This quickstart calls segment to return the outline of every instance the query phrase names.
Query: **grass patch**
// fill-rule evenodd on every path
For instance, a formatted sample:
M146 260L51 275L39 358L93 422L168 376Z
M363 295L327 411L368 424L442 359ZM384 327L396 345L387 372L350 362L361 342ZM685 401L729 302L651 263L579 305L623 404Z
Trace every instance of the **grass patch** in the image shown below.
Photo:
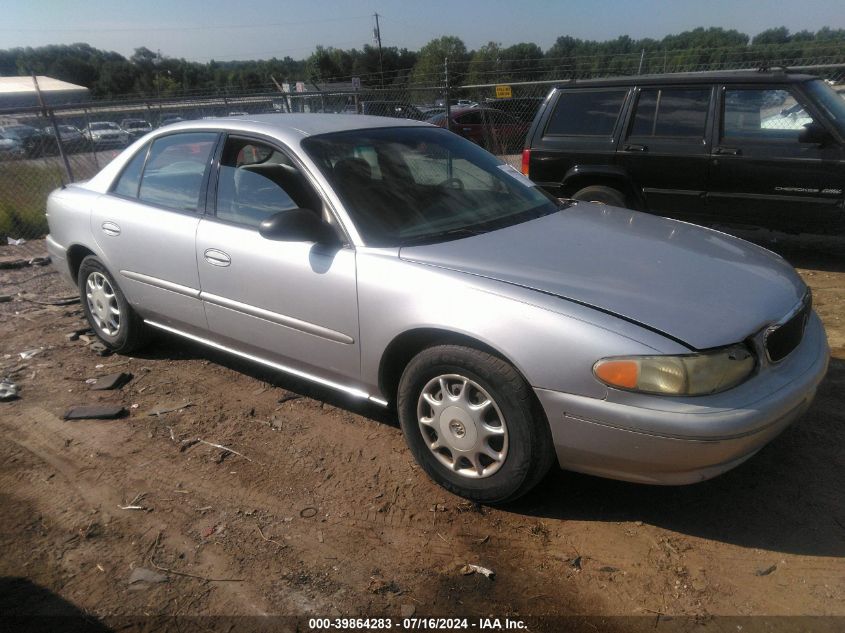
M0 165L0 237L5 243L5 237L32 239L45 236L48 230L45 211L48 194L61 185L63 170L60 165L36 161L3 161Z

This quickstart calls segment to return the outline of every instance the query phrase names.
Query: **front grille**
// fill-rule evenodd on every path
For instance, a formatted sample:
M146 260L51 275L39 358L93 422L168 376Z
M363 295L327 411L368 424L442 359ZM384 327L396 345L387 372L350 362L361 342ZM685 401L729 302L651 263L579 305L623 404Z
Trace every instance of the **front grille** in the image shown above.
M803 338L805 328L812 310L812 295L808 292L799 309L784 323L774 326L767 331L765 339L765 348L769 360L776 363L784 359L799 345Z

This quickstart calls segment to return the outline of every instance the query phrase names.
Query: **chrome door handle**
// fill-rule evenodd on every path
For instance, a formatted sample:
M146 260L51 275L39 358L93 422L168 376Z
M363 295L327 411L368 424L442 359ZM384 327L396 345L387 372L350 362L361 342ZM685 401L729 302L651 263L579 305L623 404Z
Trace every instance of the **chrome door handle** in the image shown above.
M722 155L733 155L735 156L743 154L740 148L724 147L718 147L713 150L713 154Z
M627 144L623 146L623 151L630 151L645 152L648 150L647 146L639 144Z
M231 262L230 256L226 253L218 249L211 248L204 251L204 256L206 260L213 265L222 267L229 266Z
M121 231L120 227L116 223L109 221L104 221L101 225L102 231L107 235L112 236L116 236L120 235Z

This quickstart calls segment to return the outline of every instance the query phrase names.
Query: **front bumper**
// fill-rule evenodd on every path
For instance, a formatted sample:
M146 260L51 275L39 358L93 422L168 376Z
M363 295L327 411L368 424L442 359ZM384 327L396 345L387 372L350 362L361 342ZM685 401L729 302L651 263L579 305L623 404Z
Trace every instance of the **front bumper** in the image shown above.
M584 397L543 389L535 389L549 421L559 463L562 468L610 478L643 483L673 485L689 484L714 477L742 463L775 437L808 409L827 370L829 351L823 326L814 313L809 321L802 344L779 365L765 368L745 385L715 397L665 399L626 393L622 402Z

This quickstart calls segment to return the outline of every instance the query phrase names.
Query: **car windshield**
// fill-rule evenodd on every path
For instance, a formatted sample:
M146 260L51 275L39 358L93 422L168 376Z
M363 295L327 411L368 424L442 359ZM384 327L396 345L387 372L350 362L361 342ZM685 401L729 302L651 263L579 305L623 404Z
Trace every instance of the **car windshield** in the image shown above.
M560 208L559 203L536 187L516 170L474 144L444 130L426 127L359 130L314 136L303 141L302 146L318 165L337 193L365 241L373 246L396 246L443 241L494 230L553 213Z
M845 135L845 101L841 96L822 80L809 81L805 86L808 93L815 98L816 102L829 118L834 123L841 134Z
M36 133L36 129L26 126L16 126L14 127L9 127L5 129L6 135L12 138L19 139L27 139Z
M125 127L132 128L144 128L148 127L148 123L144 121L129 121L125 123Z
M100 122L96 123L92 123L89 129L96 130L105 130L114 129L118 127L115 123Z

